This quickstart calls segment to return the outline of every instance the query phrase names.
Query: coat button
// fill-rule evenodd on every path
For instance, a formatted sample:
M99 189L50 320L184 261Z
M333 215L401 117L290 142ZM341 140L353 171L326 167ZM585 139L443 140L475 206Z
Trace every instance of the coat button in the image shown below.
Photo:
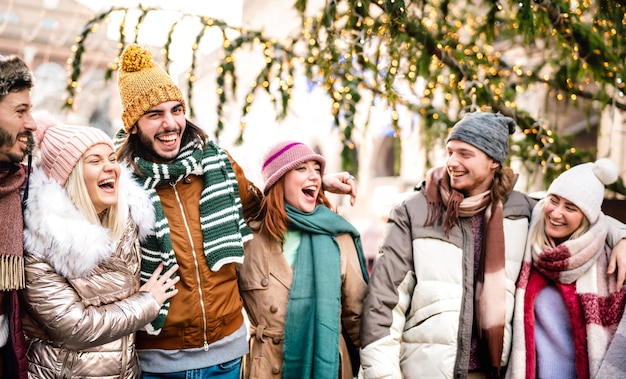
M269 283L269 279L267 278L263 278L261 282L261 284L263 287L267 287Z
M188 177L185 177L184 182L188 184L192 182L192 178L190 176L186 176Z
M276 313L278 310L277 306L273 305L271 305L270 310L271 313Z
M272 369L272 373L275 375L279 374L281 372L281 368L277 366L274 366Z
M274 337L272 340L273 344L276 345L280 344L282 339L280 338L282 337Z

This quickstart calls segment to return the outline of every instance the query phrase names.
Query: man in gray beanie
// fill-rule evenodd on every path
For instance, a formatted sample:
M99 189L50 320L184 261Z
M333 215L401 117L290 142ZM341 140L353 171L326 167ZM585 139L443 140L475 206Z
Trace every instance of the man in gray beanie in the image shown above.
M363 307L361 334L361 360L364 378L394 377L501 378L508 360L511 343L511 321L514 303L514 291L523 260L530 217L535 201L513 189L517 177L509 167L502 167L509 150L509 135L515 131L516 124L512 118L497 113L469 113L453 126L446 141L448 157L445 165L431 169L418 192L411 195L391 211L380 256L374 266ZM615 230L615 242L626 235L626 230Z
M27 170L21 162L34 146L33 131L37 128L31 114L31 106L30 91L34 84L32 74L23 60L16 56L0 56L0 229L0 378L26 378L27 372L25 353L26 348L21 326L17 290L24 287L23 264L23 227L21 201L21 195L27 176Z

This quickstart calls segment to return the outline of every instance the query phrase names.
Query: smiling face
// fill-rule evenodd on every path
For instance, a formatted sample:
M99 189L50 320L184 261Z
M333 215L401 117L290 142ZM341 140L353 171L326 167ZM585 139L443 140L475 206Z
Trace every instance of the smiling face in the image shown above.
M495 172L500 165L481 150L468 143L457 140L451 140L446 144L448 155L446 166L450 179L450 183L452 188L462 193L467 197L477 195L489 190L492 184Z
M17 163L22 161L26 155L30 153L35 145L34 141L33 132L37 129L36 124L32 117L31 112L32 107L29 90L25 89L18 92L11 92L0 98L0 162L8 162Z
M571 202L566 199L550 193L545 201L543 212L546 234L554 240L557 244L569 238L582 224L585 216L579 208Z
M111 206L117 204L118 200L118 194L117 192L120 173L120 167L115 156L115 152L111 146L103 143L99 143L88 149L82 156L83 172L84 180L88 194L98 214L99 214Z
M175 101L169 101L160 104L152 108L139 118L136 126L131 129L131 134L137 134L139 137L143 146L149 151L150 157L146 158L156 163L169 163L175 160L180 150L181 144L181 139L186 127L186 121L182 103Z
M320 164L316 161L311 160L300 164L285 174L284 179L284 184L285 202L290 205L304 212L312 212L317 204L318 195L320 194L322 180Z

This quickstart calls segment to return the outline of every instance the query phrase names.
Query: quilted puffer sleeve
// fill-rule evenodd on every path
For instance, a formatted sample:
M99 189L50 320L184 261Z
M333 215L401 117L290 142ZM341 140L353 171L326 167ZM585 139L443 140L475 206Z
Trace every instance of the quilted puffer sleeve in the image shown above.
M85 279L69 281L59 275L44 261L28 256L25 267L26 279L26 287L22 292L25 310L37 325L37 330L32 330L28 323L24 325L27 335L34 336L52 341L56 345L73 350L80 350L110 342L132 333L146 325L157 316L160 306L150 292L136 292L134 285L128 286L134 279L129 270L125 279L114 273L118 271L104 271L94 275L95 283Z
M400 361L402 334L406 320L406 313L410 305L410 298L416 283L413 265L412 248L411 224L407 209L404 204L395 208L390 215L384 240L381 249L382 254L375 263L368 287L368 292L363 303L361 334L361 361L364 378L401 378Z

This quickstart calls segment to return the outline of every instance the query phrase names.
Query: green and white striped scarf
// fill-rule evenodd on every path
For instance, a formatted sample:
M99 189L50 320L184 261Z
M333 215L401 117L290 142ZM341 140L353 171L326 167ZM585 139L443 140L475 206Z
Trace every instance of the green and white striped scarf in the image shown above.
M164 263L164 272L176 264L176 257L173 250L168 221L164 213L156 188L162 184L170 183L174 184L191 174L204 174L204 186L199 203L201 228L203 235L203 248L208 266L213 271L217 271L225 264L234 262L243 263L243 243L252 238L252 234L244 219L235 174L226 153L211 140L204 147L198 146L194 142L182 147L176 160L169 164L158 164L139 158L135 158L141 175L137 177L138 182L147 190L155 209L156 218L155 233L147 238L142 244L141 283L145 283L161 262ZM146 327L147 333L155 335L159 334L164 324L170 305L169 299L162 306L158 317Z

